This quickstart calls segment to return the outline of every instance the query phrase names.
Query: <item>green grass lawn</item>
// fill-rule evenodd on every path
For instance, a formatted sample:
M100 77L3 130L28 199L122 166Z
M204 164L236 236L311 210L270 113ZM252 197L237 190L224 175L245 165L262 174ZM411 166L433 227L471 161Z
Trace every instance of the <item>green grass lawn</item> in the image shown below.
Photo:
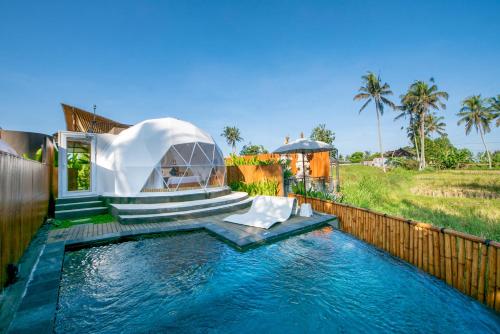
M103 224L112 222L117 220L110 214L105 214L103 215L99 215L83 218L69 219L65 220L57 219L53 219L51 223L51 229L56 229L67 228L71 227L75 225L92 223L93 224Z
M421 172L396 169L384 174L382 170L372 167L356 165L340 166L341 190L344 196L344 202L357 206L410 219L433 224L441 227L445 227L495 240L500 242L500 198L492 199L482 198L456 197L457 192L468 196L497 197L500 192L500 171L465 171L461 170L445 171L427 171ZM439 195L430 196L433 191Z

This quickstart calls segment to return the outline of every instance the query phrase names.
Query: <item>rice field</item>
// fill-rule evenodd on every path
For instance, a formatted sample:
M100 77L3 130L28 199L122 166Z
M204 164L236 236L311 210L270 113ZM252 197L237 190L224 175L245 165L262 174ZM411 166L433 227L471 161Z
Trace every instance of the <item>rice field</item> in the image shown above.
M460 170L430 171L419 172L400 169L391 170L385 174L379 168L357 165L340 166L341 190L344 196L343 201L349 204L432 224L441 227L445 227L495 240L500 242L500 170L489 171Z

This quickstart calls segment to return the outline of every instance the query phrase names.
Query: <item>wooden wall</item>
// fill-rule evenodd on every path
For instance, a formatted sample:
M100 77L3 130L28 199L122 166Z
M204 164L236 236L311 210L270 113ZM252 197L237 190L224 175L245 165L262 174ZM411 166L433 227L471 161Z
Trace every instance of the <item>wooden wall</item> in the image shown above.
M47 215L48 211L50 181L51 169L50 165L18 157L0 152L0 288L4 286L7 279L6 268L9 263L17 263Z
M455 288L500 312L500 243L493 241L447 229L383 214L343 204L308 198L306 202L311 203L314 210L336 215L339 219L341 230L377 247L416 266L422 270L444 281ZM299 203L304 203L304 198L299 195L291 195L297 197Z
M284 186L283 173L281 165L266 165L262 166L250 165L244 165L242 166L227 166L227 182L228 186L231 182L241 181L247 183L256 182L261 181L265 179L278 181L279 192L279 196L284 196Z
M320 152L312 154L312 157L310 161L311 177L330 177L330 161L329 152ZM270 154L261 154L257 155L258 160L276 160L280 159L281 155L269 153ZM297 173L296 165L297 159L297 154L290 154L289 156L291 160L291 167L293 174ZM251 159L255 157L255 156L251 155L246 156L240 156L246 159Z

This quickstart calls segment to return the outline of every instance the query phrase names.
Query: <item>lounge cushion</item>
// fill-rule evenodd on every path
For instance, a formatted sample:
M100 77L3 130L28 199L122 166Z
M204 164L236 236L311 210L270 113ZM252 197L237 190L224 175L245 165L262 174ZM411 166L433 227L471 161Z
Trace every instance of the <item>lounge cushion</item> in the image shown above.
M291 215L294 208L295 202L294 198L270 196L256 196L253 201L250 210L243 214L236 214L226 217L223 221L244 225L268 229L276 223L288 220Z

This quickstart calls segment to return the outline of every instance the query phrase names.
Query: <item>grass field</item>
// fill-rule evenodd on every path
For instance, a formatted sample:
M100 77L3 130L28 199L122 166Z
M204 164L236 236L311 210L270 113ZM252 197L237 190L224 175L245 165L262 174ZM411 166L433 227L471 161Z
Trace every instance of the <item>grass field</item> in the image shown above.
M379 168L357 165L340 166L341 189L345 203L432 224L441 227L445 227L495 240L500 242L500 171L431 171L419 172L396 169L384 174Z

